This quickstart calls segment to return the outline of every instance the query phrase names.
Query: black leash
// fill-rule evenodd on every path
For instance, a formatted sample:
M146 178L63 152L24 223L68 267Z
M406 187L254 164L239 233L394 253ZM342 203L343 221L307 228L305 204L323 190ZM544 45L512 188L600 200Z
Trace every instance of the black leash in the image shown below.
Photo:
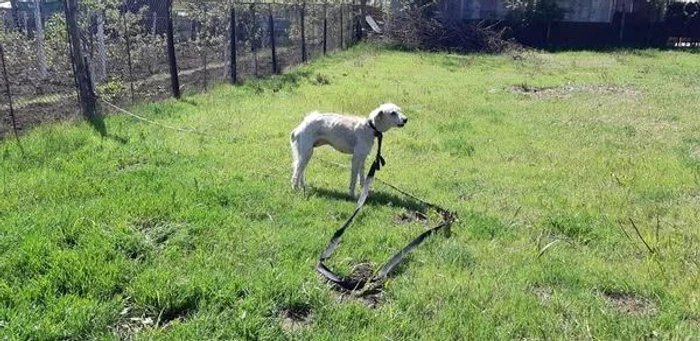
M348 291L353 291L364 289L363 292L367 292L380 286L397 265L415 248L421 244L425 239L441 229L450 227L453 222L456 221L456 214L437 205L429 203L403 191L398 190L403 194L416 199L427 206L436 209L438 213L442 216L442 223L433 228L422 233L398 252L385 264L380 269L373 277L366 279L358 279L346 278L336 273L328 267L325 263L339 245L340 239L365 203L369 193L370 186L374 179L375 173L381 169L386 163L384 159L381 155L381 150L383 134L369 121L370 127L374 130L374 134L378 141L377 153L374 161L368 173L360 196L353 212L349 217L334 234L326 248L322 253L315 269L329 281L341 288Z

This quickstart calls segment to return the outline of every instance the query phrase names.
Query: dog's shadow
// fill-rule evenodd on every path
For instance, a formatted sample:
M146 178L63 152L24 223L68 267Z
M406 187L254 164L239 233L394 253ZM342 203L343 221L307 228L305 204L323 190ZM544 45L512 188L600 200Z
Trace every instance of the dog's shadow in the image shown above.
M365 204L369 206L383 206L400 207L410 211L419 212L426 215L428 207L423 203L382 191L372 190L369 195ZM309 192L308 190L307 195L314 195L331 199L352 202L357 202L357 199L350 197L347 192L344 192L311 186Z

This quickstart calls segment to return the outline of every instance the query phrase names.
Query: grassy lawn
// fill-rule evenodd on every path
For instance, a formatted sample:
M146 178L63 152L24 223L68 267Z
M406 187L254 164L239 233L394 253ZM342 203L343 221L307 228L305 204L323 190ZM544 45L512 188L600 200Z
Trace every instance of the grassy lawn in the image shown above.
M204 131L208 136L184 133L118 116L107 118L107 130L117 138L101 139L86 123L41 126L22 138L24 156L13 140L0 142L0 339L275 339L294 338L331 340L476 339L685 339L700 336L700 65L697 53L654 51L527 53L497 56L402 53L361 46L278 77L236 87L220 86L206 94L135 108L134 112L165 124ZM291 159L288 134L308 110L342 111L364 115L385 100L402 106L410 120L405 128L386 133L383 153L388 163L377 177L458 212L460 219L449 236L435 235L414 252L388 283L376 306L334 292L313 270L318 257L336 228L354 208L354 202L345 198L349 171L322 160L349 164L349 157L325 148L317 150L307 171L308 197L290 191ZM365 207L329 263L344 274L363 261L379 266L408 241L432 225L422 221L399 218L417 205L377 182Z

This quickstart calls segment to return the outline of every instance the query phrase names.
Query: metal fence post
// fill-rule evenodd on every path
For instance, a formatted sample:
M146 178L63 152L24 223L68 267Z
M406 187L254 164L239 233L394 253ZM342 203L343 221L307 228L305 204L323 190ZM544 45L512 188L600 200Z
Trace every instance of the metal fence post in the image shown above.
M344 34L343 15L343 4L339 4L340 10L340 48L341 50L344 49Z
M305 16L306 2L305 0L302 4L300 12L300 22L301 38L302 60L303 63L306 63L307 59L306 43L305 32Z
M230 75L230 80L233 84L237 82L237 64L236 35L236 26L235 5L232 4L230 11L230 69L229 67Z
M323 8L323 54L326 55L327 53L327 1L324 1Z
M269 23L270 39L271 47L272 65L273 73L277 74L279 71L277 56L276 51L275 33L273 11L272 4L268 4L269 16Z
M173 0L167 0L167 51L169 60L171 80L172 92L173 96L179 99L181 95L180 90L179 78L175 51L174 40L174 33L172 11L172 7Z

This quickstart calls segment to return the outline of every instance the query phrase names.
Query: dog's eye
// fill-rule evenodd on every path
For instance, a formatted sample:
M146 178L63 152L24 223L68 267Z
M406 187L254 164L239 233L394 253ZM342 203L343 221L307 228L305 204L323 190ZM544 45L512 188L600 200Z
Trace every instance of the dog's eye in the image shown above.
M397 114L397 112L393 111L391 113L392 116L396 116Z

